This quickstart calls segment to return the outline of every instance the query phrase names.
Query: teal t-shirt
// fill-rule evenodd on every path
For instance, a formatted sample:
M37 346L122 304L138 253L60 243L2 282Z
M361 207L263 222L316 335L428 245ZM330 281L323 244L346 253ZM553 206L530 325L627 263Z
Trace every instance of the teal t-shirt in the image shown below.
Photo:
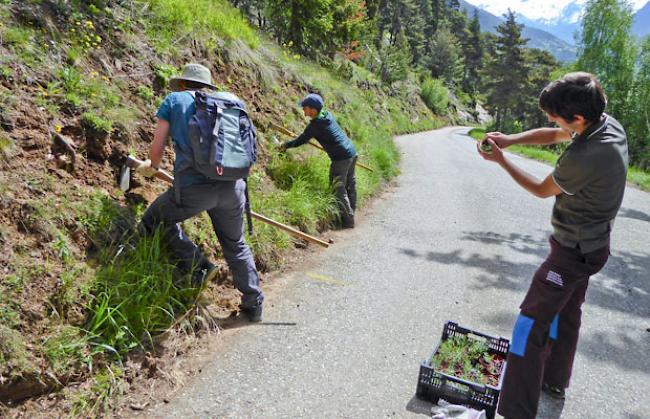
M174 92L167 95L158 109L156 116L170 123L169 134L172 138L176 156L174 166L175 176L179 176L178 170L185 162L184 154L191 155L191 151L189 147L188 132L188 125L191 118L196 113L194 98L192 94L188 91ZM204 176L190 168L184 170L179 179L181 187L196 184L209 182Z
M315 138L321 145L327 153L332 161L338 161L348 159L356 156L356 149L353 143L339 125L334 117L330 112L323 109L316 118L312 119L302 134L292 141L286 143L286 148L291 148L300 146L308 142L311 138Z

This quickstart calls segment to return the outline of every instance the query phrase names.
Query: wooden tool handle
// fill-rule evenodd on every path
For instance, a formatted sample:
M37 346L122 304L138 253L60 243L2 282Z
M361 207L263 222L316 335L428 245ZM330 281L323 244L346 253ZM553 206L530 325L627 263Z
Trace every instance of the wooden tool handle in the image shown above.
M288 136L293 137L297 137L297 135L291 131L282 126L276 124L270 121L269 125L271 128ZM356 165L370 172L374 172L374 169L357 161ZM310 140L308 143L311 146L323 151L325 151L321 145Z
M301 231L289 226L276 221L253 211L250 212L253 218L280 229L294 236L308 241L326 248L329 248L329 243L307 234ZM173 183L174 177L169 173L159 168L154 177L169 183ZM143 163L144 162L134 157L130 156L127 159L127 166L134 168Z
M262 215L251 210L252 217L273 226L282 230L296 237L304 239L308 241L326 248L329 247L329 243L307 234L302 232L287 225L278 222Z

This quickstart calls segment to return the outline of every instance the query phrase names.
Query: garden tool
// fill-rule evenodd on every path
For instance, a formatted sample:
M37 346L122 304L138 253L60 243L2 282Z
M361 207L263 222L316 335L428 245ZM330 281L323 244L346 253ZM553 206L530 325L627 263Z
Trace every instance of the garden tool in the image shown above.
M272 122L269 122L269 127L281 133L296 139L297 135L291 131L283 127ZM311 140L308 143L309 145L322 151L325 149L319 144ZM362 168L371 172L374 172L374 169L357 161L356 165Z
M252 217L260 221L280 229L293 236L321 246L327 248L332 241L326 242L303 232L294 228L274 220L253 211L251 212ZM131 170L136 168L144 162L132 156L127 156L125 162L120 171L119 186L124 191L128 190L130 185L130 174ZM159 168L154 177L169 183L173 183L174 178L171 174Z

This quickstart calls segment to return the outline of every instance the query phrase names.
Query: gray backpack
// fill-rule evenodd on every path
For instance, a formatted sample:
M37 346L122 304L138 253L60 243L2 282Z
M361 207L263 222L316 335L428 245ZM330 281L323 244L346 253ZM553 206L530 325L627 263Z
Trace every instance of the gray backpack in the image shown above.
M176 170L180 176L185 169L192 168L210 180L225 181L246 180L252 166L256 161L256 130L246 110L245 104L235 95L227 92L218 92L210 95L200 91L188 91L194 98L196 111L189 121L188 132L189 154L182 152L186 161L184 165ZM245 194L246 198L246 210L249 233L253 231L248 189L246 184ZM178 201L180 202L180 187L176 187Z
M187 92L193 94L195 101L196 113L191 117L188 128L189 147L192 155L185 156L188 161L188 165L210 180L223 180L230 181L247 178L252 166L256 161L256 130L246 110L244 103L236 96L230 93L220 92L210 95L203 92Z

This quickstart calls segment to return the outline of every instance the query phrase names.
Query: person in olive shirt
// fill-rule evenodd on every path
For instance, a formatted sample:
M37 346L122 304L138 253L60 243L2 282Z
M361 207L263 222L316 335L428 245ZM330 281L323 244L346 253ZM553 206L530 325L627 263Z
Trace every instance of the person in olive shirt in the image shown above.
M514 326L508 361L497 413L508 419L534 419L537 412L539 397L542 390L554 397L563 399L570 380L581 321L581 311L590 277L601 270L609 256L610 234L614 220L621 205L625 189L628 164L628 149L625 131L618 121L604 113L607 101L601 85L595 77L588 73L579 72L565 75L562 79L550 83L542 92L539 99L540 107L559 128L541 128L517 134L488 133L485 140L493 147L491 154L478 150L484 159L498 163L520 186L539 198L555 197L552 219L553 233L550 239L550 253L535 274ZM567 141L571 143L559 159L552 173L541 181L516 166L500 150L514 144L554 144Z
M356 183L355 168L357 157L355 146L338 124L334 116L324 108L324 103L322 97L316 94L308 94L300 103L305 116L312 118L302 134L292 141L284 143L280 146L281 150L300 146L307 143L310 139L315 138L321 145L327 153L331 160L330 173L330 180L333 184L343 228L354 228L354 215L356 208Z

